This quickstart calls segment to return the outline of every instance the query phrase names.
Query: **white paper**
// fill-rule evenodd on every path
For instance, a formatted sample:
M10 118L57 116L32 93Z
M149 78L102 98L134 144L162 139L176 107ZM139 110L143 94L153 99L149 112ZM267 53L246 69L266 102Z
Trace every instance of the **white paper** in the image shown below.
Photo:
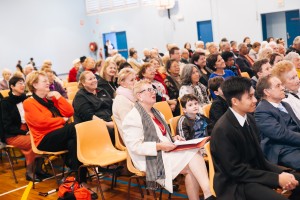
M204 137L202 138L194 139L186 141L181 141L177 140L173 143L178 146L181 145L193 144L197 144L201 142L201 141L206 139L208 137Z

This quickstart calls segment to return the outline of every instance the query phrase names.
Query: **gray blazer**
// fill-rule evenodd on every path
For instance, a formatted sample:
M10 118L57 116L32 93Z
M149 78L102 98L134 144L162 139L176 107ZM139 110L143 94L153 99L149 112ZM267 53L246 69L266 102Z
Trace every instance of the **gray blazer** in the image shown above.
M280 154L283 150L288 148L290 152L300 149L300 132L296 132L288 129L284 119L280 113L279 109L276 108L266 100L261 100L256 109L255 114L255 120L258 128L259 128L261 136L261 147L265 155L270 162L274 163L278 163L278 158ZM281 102L299 128L300 131L300 121L295 115L291 107L288 103Z

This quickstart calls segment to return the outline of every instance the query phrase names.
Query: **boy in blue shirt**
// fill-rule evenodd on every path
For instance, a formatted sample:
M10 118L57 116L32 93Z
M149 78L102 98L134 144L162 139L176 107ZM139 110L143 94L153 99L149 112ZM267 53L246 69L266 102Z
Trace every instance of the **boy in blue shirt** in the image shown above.
M179 135L187 140L189 140L204 137L210 135L210 134L212 130L212 124L210 120L204 116L199 114L199 105L197 97L191 94L185 94L180 100L180 102L182 106L184 114L179 118L177 126L176 134Z

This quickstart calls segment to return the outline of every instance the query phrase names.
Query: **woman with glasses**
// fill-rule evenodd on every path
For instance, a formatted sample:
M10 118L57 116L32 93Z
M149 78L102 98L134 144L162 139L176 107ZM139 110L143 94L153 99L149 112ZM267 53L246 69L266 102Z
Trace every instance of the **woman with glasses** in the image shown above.
M167 90L164 85L160 82L154 79L156 74L156 70L153 64L151 63L146 63L144 64L143 64L138 74L138 78L141 80L148 80L152 85L155 90L156 88L156 102L165 101L167 101L171 108L173 112L174 111L176 107L177 103L176 99L170 99L170 98L167 93Z
M204 159L200 154L198 149L190 149L182 151L172 151L177 147L173 142L176 140L185 140L178 135L174 137L171 136L169 128L162 115L160 112L153 108L153 106L156 101L155 89L151 86L153 85L146 80L143 80L135 84L133 91L137 101L134 107L126 116L123 122L124 141L134 164L137 169L146 172L146 177L147 189L156 190L159 185L163 187L172 193L173 191L173 187L172 180L180 173L185 175L185 182L188 198L192 200L199 200L199 190L201 186L205 199L215 199L211 194L209 187L209 181Z
M66 157L66 165L73 171L77 171L81 164L77 158L76 133L75 124L73 123L68 124L67 122L69 118L74 114L74 110L65 98L57 91L50 91L48 78L44 72L40 71L32 71L26 78L26 84L30 92L32 93L32 97L26 99L23 104L25 113L25 119L28 126L33 137L35 145L38 150L54 152L65 150L69 150ZM86 169L82 169L80 180L82 182L86 182Z
M3 99L1 103L1 110L2 114L1 119L2 119L3 131L6 143L20 149L25 157L26 163L26 180L33 181L33 164L36 154L32 150L31 146L31 142L28 129L25 118L23 104L24 100L28 98L25 93L25 83L23 77L17 76L13 76L9 81L9 87L10 89L9 96ZM36 176L35 181L38 182L45 178L48 178L52 175L45 173L42 169L43 160L42 158L38 160L36 171Z

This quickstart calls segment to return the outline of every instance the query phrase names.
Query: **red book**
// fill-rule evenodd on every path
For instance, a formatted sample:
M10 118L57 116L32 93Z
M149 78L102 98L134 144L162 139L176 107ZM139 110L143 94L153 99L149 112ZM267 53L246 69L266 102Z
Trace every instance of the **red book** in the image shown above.
M207 141L210 140L210 136L206 136L208 137L201 138L185 141L175 141L174 144L178 146L174 149L171 151L181 151L189 149L199 148L199 149L204 146Z

